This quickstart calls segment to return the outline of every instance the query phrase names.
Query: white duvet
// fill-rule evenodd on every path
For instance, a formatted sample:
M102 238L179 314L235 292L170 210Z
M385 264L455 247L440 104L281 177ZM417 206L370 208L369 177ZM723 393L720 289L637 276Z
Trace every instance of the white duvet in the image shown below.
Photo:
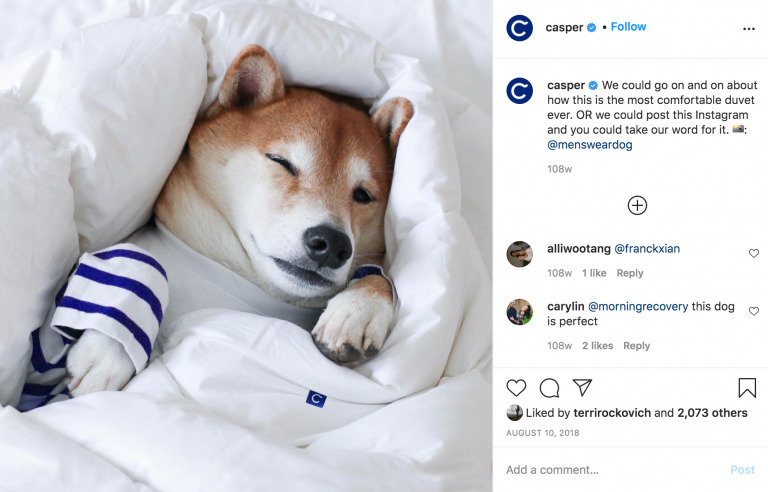
M461 193L482 191L484 185L471 186L472 158L489 156L468 143L488 127L487 119L464 100L430 80L415 59L393 54L334 14L290 1L215 4L198 10L203 2L180 2L160 12L147 3L141 16L92 24L49 41L0 64L0 366L0 461L0 490L175 490L179 491L302 490L398 491L487 490L490 486L490 358L489 281L476 243L479 227L469 227ZM263 45L277 61L286 83L379 100L401 95L412 101L417 112L400 141L387 219L388 267L401 301L396 323L379 356L354 370L337 366L320 355L307 332L284 321L224 310L193 312L175 325L161 355L122 391L91 394L22 414L10 406L18 399L29 354L29 333L42 322L55 290L81 252L114 244L144 223L199 111L213 101L227 65L244 45L252 43ZM310 389L328 396L323 409L305 403Z

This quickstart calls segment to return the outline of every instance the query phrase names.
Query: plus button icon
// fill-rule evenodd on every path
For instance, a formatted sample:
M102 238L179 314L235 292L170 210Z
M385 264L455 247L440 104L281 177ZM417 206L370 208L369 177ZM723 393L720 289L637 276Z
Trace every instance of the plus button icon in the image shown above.
M638 195L631 197L628 203L628 208L630 212L634 215L640 215L644 213L647 209L647 201L641 196Z

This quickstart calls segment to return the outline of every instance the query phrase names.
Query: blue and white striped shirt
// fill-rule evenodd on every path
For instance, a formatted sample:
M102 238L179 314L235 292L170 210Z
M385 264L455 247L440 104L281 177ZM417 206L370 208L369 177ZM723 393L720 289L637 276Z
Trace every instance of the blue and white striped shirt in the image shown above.
M85 253L69 278L60 289L45 323L31 334L32 352L29 368L18 409L24 411L39 407L51 402L69 398L66 382L66 358L70 345L87 329L97 330L120 342L133 362L137 372L143 369L149 359L169 298L167 275L164 269L152 255L132 244L119 244L92 254Z

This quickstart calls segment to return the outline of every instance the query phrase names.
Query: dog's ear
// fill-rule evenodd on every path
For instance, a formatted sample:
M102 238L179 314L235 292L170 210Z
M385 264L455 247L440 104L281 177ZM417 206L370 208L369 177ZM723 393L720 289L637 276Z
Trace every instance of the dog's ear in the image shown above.
M397 97L387 101L374 111L372 118L374 124L382 136L388 136L391 149L395 153L401 135L414 114L414 110L410 101L401 97Z
M224 77L217 100L206 112L206 117L211 117L223 109L229 109L237 107L252 107L264 105L283 98L285 94L285 86L277 66L267 51L257 45L247 45L238 55L228 69Z

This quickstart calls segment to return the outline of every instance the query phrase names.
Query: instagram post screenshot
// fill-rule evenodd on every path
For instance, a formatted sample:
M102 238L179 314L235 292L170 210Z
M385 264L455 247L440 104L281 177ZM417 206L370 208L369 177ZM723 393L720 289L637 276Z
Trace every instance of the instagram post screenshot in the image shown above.
M81 0L0 1L0 492L327 492L768 491L768 5L762 0L624 0Z

